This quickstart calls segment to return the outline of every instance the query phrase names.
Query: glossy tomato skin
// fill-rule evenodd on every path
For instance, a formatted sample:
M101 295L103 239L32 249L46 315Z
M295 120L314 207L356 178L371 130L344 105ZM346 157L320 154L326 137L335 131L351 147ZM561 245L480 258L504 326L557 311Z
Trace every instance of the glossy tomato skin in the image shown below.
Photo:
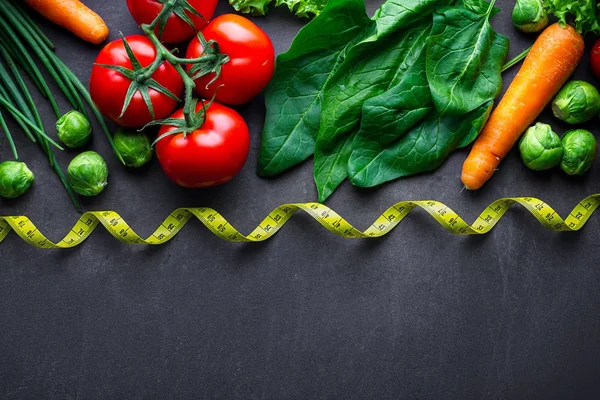
M158 141L155 147L157 157L166 175L175 183L186 188L202 188L215 186L225 183L237 175L244 165L248 156L250 145L250 136L248 126L240 115L232 109L217 103L213 103L206 111L206 119L202 127L184 137L182 133L165 137ZM159 137L164 134L176 128L166 125L159 130ZM183 111L178 109L170 118L183 118ZM199 103L198 109L202 108Z
M193 28L172 12L159 39L166 43L177 43L185 41L189 39L199 31L203 29L214 15L218 0L188 0L189 4L205 18L203 19L186 11L186 13L194 23L195 28ZM128 7L131 14L138 25L151 24L162 9L163 4L156 0L127 0ZM154 31L158 34L158 28Z
M137 92L132 99L124 115L119 118L131 81L118 72L95 64L103 64L123 66L128 69L133 69L121 39L118 39L106 45L100 52L92 69L90 80L90 92L93 102L103 114L121 126L130 127L141 127L153 120L141 94ZM152 77L178 97L180 97L183 90L183 80L172 65L165 61L157 70ZM156 58L156 50L151 42L147 37L140 35L134 35L125 37L141 65L145 67L151 64ZM163 119L170 115L178 103L169 97L150 88L149 92L155 115L155 119Z
M591 56L590 57L590 61L591 69L595 76L600 79L600 39L598 40L597 40L592 48Z
M207 85L214 78L214 74L207 75L196 80L196 93L205 98L212 98L216 92L216 100L224 104L237 105L245 103L255 97L266 87L273 75L275 58L273 45L266 33L248 19L237 15L227 14L215 18L202 32L206 40L214 40L218 42L220 51L230 57L230 61L223 65L220 77L206 90ZM195 36L190 43L187 50L187 58L196 58L202 54L203 46Z

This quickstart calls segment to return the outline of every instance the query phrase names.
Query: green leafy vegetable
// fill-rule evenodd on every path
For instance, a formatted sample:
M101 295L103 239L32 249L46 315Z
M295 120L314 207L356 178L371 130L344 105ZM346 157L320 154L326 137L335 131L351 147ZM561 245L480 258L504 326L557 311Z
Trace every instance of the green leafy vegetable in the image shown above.
M331 0L324 12L300 31L292 43L289 51L277 57L277 67L273 78L265 93L267 109L260 154L259 171L260 176L274 176L310 157L314 151L316 135L320 124L321 102L325 85L343 60L345 49L362 34L372 21L367 17L363 0Z
M438 9L434 14L434 21L432 33L428 43L427 60L427 75L435 105L439 111L454 114L466 114L497 96L502 86L500 71L508 53L509 39L495 32L488 21L493 11L493 1L484 14L478 14L461 7L452 6Z
M357 146L351 164L351 181L354 185L362 187L372 187L395 179L433 170L438 168L447 157L456 149L467 146L475 139L487 121L492 109L492 101L486 104L464 116L459 117L441 114L438 110L431 111L422 123L415 126L397 141L379 152L365 152Z
M287 6L292 13L299 17L309 18L313 16L318 16L325 7L327 0L275 0L275 6ZM273 0L229 0L229 3L239 12L256 16L262 16L266 15Z
M579 33L583 33L592 32L596 34L600 34L600 25L598 22L599 18L597 5L595 0L579 0L575 1L571 0L545 0L545 7L547 8L548 12L556 16L561 24L566 24L571 21L573 21L576 28Z
M363 103L371 98L378 96L391 89L407 69L412 61L411 55L418 54L425 44L430 28L426 23L418 24L407 32L391 36L387 39L367 41L353 48L354 53L349 55L328 85L325 92L320 129L318 133L315 155L315 177L320 201L325 199L347 178L347 165L351 154L354 135L360 128Z
M265 16L269 9L268 5L274 0L229 0L230 5L232 5L236 11L254 16Z
M320 201L324 201L348 176L354 185L369 187L400 177L437 168L451 152L470 143L476 138L488 117L493 100L501 88L500 71L508 50L508 40L493 31L488 20L496 12L492 5L482 0L463 0L451 7L452 0L387 0L370 20L366 19L361 1L346 1L332 0L321 15L301 31L286 56L294 51L293 56L278 62L275 76L267 93L267 122L264 130L259 169L259 174L273 176L315 153L314 176ZM349 21L347 7L354 4L353 15L361 21L361 29L344 42L331 45L319 37L329 24L340 23L334 30L339 33L360 24L346 25L339 17ZM335 54L336 59L323 62L314 54ZM305 35L316 41L320 46L304 47Z
M276 6L286 5L292 13L296 15L296 16L308 18L312 16L318 16L322 11L326 5L327 0L276 0Z

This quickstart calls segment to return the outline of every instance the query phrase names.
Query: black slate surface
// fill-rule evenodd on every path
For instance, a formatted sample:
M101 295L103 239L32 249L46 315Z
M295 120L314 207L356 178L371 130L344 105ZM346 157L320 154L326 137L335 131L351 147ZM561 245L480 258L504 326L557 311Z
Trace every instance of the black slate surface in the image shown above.
M229 244L216 238L198 223L189 224L175 241L158 248L125 246L100 229L85 245L71 251L32 250L13 234L0 247L0 399L175 399L206 398L235 399L329 398L426 399L599 399L600 274L598 251L599 218L593 217L582 233L557 234L546 231L522 209L513 209L489 236L477 238L451 237L423 212L414 213L385 239L372 241L344 240L328 233L305 215L298 215L271 241L257 245ZM106 156L110 169L110 184L102 196L84 201L87 210L112 209L120 213L140 234L149 235L168 213L179 206L213 206L244 232L251 230L273 207L286 202L314 201L316 197L310 161L271 181L256 177L255 172L264 108L262 97L239 109L252 127L252 152L243 173L230 184L210 190L189 191L174 186L163 175L157 162L142 172L127 171L113 158L99 129L91 147ZM484 189L475 193L462 192L459 177L466 151L455 153L437 172L397 181L372 191L358 190L345 183L327 203L359 227L366 227L388 206L400 200L433 198L444 202L472 221L487 204L500 197L528 195L543 198L565 216L581 198L600 191L600 163L585 178L570 179L558 171L543 174L527 171L514 150ZM35 172L38 180L30 193L19 201L0 200L0 215L27 214L51 239L61 239L78 217L37 147L21 138L17 143L23 158ZM44 29L57 44L57 52L86 83L98 47L87 45L45 22ZM124 1L88 0L89 5L105 17L112 31L111 39L138 32ZM285 51L302 22L279 9L257 22L272 36L277 52ZM510 24L511 0L497 0L503 11L493 22L499 31L511 37L511 56L528 46L533 38L517 33ZM590 80L587 54L575 76ZM540 119L551 122L561 134L567 128L546 115ZM1 141L0 159L10 157L7 143ZM43 105L49 128L54 122L47 105ZM74 153L66 152L59 157L65 166ZM372 12L382 1L370 0L367 5ZM232 11L222 0L217 13ZM505 73L507 83L517 72Z

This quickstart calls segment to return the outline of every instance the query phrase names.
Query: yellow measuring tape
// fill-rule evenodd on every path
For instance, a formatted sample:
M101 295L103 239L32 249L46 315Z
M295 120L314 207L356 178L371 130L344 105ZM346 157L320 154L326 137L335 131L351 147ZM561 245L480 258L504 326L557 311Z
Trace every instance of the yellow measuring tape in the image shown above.
M0 217L0 244L13 229L25 241L35 247L49 249L65 249L74 247L84 242L100 223L109 233L122 242L130 244L161 245L174 238L192 217L196 218L218 237L229 242L261 242L270 238L281 229L288 220L299 210L306 212L331 232L345 238L372 238L381 237L389 233L414 209L419 207L425 210L441 225L451 233L461 235L481 235L490 232L512 205L519 204L526 208L543 226L554 231L577 231L581 229L600 204L600 193L588 197L579 203L566 219L561 218L549 205L538 199L529 197L500 199L489 205L473 224L469 225L446 205L436 201L406 201L397 203L386 211L365 231L358 230L333 210L323 204L313 203L291 204L279 206L268 215L250 235L243 235L216 211L210 208L182 208L173 212L150 237L143 239L116 213L111 211L99 212L85 212L63 240L55 243L46 238L26 216Z

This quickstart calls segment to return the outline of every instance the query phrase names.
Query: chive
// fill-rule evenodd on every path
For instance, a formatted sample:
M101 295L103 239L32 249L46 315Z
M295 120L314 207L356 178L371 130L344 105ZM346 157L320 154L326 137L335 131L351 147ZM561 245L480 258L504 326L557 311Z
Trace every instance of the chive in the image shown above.
M68 98L72 106L80 111L84 109L84 106L78 94L64 70L57 61L58 58L52 50L45 45L43 38L38 35L32 25L28 23L23 23L10 12L10 9L7 14L11 16L14 25L19 24L29 36L25 39L29 42L30 40L38 44L38 46L48 60L56 70L61 79L58 83L66 97ZM21 9L8 3L8 8L12 9L13 13L18 14L24 19L27 14Z
M78 104L71 103L73 107L78 108L89 120L89 116L81 99L77 92L79 92L92 111L105 135L113 151L119 160L124 163L123 159L115 145L112 138L112 134L105 122L104 118L92 101L88 91L78 78L72 72L61 59L52 52L45 48L45 54L65 81L67 86L72 90L72 94ZM32 26L26 27L29 25L36 25L30 18L25 18L26 12L14 5L9 5L15 13L20 13L23 17L24 23L11 16L11 20L22 25L23 29L28 30L29 35L27 39L32 39L41 45L44 38L34 33ZM44 50L44 45L40 47Z
M23 121L27 125L37 133L60 150L65 150L51 138L41 129L31 121L22 113L8 101L8 99L3 96L0 96L0 104L4 106L14 117L19 119Z
M507 62L506 63L502 68L501 71L502 73L509 69L520 62L521 61L526 58L532 48L532 46L528 48L511 60Z
M11 112L9 112L23 130L26 135L31 141L35 143L37 141L31 132L29 128L22 120L17 117ZM6 84L7 77L5 80L4 77L0 83L0 95L7 99L10 97L12 97L9 91L10 90Z
M2 82L4 86L3 96L8 99L11 98L20 110L28 119L33 120L33 116L32 116L29 108L21 95L14 82L10 77L7 71L0 62L0 76L5 77ZM36 142L35 138L31 134L30 130L25 128L24 127L24 131L31 141Z
M4 133L8 141L15 160L16 161L18 161L18 155L15 144L9 129L7 125L1 112L0 113L0 128Z
M20 61L19 66L25 71L44 98L48 99L48 95L45 92L43 86L39 80L38 76L34 73L30 65ZM6 35L3 30L0 30L0 46L3 47L12 58L13 59L20 59L19 55L14 48L9 45L6 38Z
M0 19L0 34L4 34L4 39L7 45L9 44L8 48L12 48L14 50L15 54L14 58L20 61L20 64L26 63L30 68L33 75L38 81L41 87L41 92L46 94L46 95L58 119L61 114L55 99L51 92L40 71L19 38L13 34L12 37L7 33L12 32L12 30L1 17ZM15 53L17 49L19 53ZM16 45L14 47L10 44Z
M45 46L51 50L55 49L53 42L44 34L37 24L33 20L29 14L20 6L15 4L14 6L20 13L25 20L27 24L35 31L35 34L43 40Z
M13 76L15 79L17 84L21 91L24 95L29 107L30 113L35 120L37 124L40 128L43 127L43 124L40 116L29 90L17 68L16 64L9 53L6 48L2 46L2 42L0 39L0 53L5 59L7 65L11 71Z
M28 44L34 52L55 81L61 90L68 99L71 104L75 104L75 100L72 96L71 92L66 88L64 83L54 67L44 52L18 19L17 19L13 13L9 12L6 8L0 7L0 13L4 15L10 22L14 28L15 28ZM0 20L4 19L0 15ZM6 5L10 7L9 3Z

